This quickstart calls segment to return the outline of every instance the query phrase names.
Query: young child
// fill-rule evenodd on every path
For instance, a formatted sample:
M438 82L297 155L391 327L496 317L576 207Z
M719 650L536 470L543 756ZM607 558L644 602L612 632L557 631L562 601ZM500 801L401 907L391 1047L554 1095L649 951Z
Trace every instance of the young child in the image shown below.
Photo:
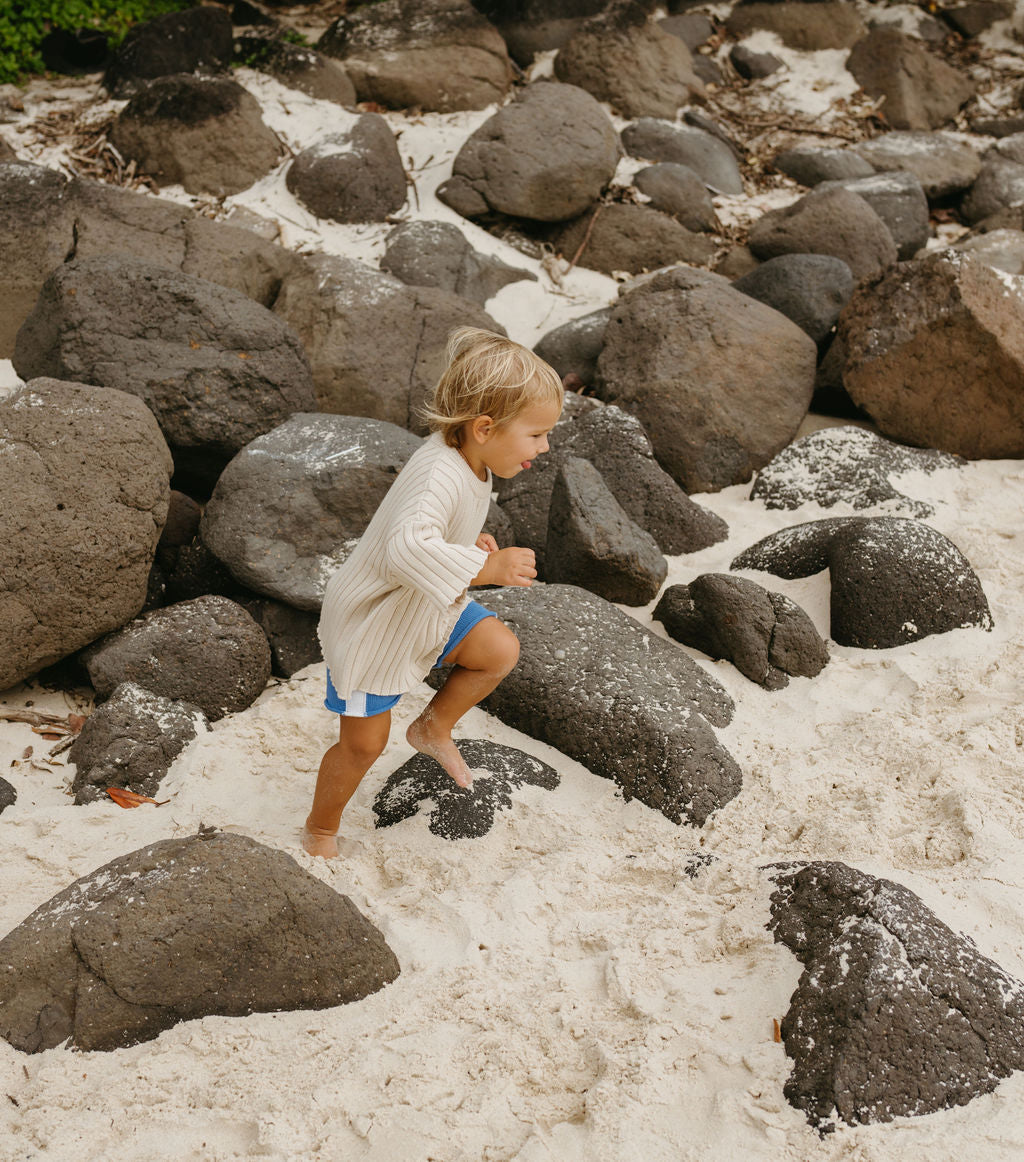
M508 479L528 469L535 458L548 450L547 436L561 415L562 385L554 370L523 346L487 331L463 326L449 335L448 364L425 416L432 432L402 469L351 555L328 582L318 631L328 669L326 707L340 715L339 740L324 754L302 843L307 853L331 858L338 855L336 834L344 807L388 741L392 708L402 695L441 662L455 665L442 687L406 732L408 743L436 759L460 787L471 787L472 775L451 737L456 722L500 683L518 661L519 642L496 616L466 596L469 585L531 585L536 573L534 551L517 547L499 550L492 536L480 533L488 512L493 475Z

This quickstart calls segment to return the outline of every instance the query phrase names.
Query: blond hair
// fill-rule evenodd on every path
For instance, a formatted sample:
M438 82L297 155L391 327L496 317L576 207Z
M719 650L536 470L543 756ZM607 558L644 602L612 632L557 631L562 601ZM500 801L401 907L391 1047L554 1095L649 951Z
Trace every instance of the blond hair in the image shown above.
M462 326L449 333L447 348L448 365L422 415L431 431L441 431L447 445L458 447L462 425L484 415L490 416L498 429L509 423L526 408L534 404L552 402L562 406L563 392L561 381L553 368L527 348L503 336L478 328Z

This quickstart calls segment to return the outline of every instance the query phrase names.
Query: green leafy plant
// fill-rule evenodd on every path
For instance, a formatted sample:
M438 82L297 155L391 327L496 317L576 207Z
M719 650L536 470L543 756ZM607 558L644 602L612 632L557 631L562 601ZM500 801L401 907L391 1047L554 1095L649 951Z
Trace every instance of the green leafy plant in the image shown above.
M194 5L195 0L6 0L0 11L0 83L17 82L26 75L46 71L39 47L45 36L56 28L73 33L82 27L106 33L112 47L120 42L133 24L168 12L182 10Z

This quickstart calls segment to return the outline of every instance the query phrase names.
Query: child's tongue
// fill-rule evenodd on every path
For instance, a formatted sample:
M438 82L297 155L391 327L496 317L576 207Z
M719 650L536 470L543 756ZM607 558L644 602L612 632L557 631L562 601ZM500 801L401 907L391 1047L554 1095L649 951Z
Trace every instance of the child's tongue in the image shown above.
M530 469L532 461L527 460L522 462L522 469Z

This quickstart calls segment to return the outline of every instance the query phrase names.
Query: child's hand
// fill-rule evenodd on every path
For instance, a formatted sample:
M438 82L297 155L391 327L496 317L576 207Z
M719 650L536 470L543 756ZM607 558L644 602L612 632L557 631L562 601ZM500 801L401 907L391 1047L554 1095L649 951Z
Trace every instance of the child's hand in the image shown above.
M498 551L498 546L496 540L492 535L482 532L475 542L475 546L484 550L489 554Z
M499 550L495 547L495 551L491 551L482 569L472 583L476 585L495 585L530 586L537 575L534 550L514 547Z

